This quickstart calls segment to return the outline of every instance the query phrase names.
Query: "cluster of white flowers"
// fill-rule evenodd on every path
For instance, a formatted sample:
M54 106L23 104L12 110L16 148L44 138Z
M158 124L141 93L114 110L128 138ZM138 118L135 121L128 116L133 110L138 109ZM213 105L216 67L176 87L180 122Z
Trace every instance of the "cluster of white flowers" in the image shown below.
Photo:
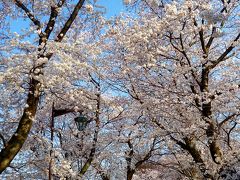
M93 11L93 6L91 4L87 4L86 6L85 4L86 10L90 13L94 12Z

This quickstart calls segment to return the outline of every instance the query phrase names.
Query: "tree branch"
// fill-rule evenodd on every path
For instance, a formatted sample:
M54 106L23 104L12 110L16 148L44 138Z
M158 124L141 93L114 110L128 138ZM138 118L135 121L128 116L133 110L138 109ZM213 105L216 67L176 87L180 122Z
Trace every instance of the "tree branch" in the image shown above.
M220 62L224 61L226 56L235 48L233 47L236 47L235 43L239 40L240 36L240 32L235 39L234 39L232 44L231 42L231 44L221 55L216 61L212 62L212 64L208 67L212 69L217 66Z
M232 149L232 147L230 141L230 135L231 133L237 125L237 122L234 122L234 124L230 129L228 132L224 130L227 134L227 143L230 149Z
M133 146L129 138L127 142L127 143L130 150L126 158L127 164L127 180L131 180L133 176L134 172L135 174L135 169L132 169L131 165L132 163L132 158L134 153Z
M80 176L83 176L87 171L91 164L94 159L96 151L96 147L98 138L98 134L100 127L100 107L101 99L100 94L97 94L97 107L95 115L96 127L94 134L93 140L93 144L88 158L86 162L82 168L81 168L80 172ZM98 88L100 89L100 83Z
M46 38L48 39L52 31L56 21L56 17L58 16L59 9L62 7L65 2L65 0L60 0L57 5L56 7L51 7L51 12L47 26L44 32L45 32Z
M214 38L214 36L213 36L216 31L216 29L218 28L214 27L213 26L211 35L207 43L206 48L206 52L208 52L213 42Z
M149 151L144 157L144 158L139 161L135 164L135 169L139 168L142 164L148 160L149 160L150 156L151 158L152 153L155 149L154 148L156 140L156 138L154 138L152 145Z
M202 27L201 30L198 32L199 36L202 49L204 54L204 58L208 57L207 56L207 52L208 54L206 47L204 39L204 33ZM194 19L194 24L197 28L198 26L196 19Z
M40 30L41 28L41 23L40 22L31 12L21 1L17 0L15 0L15 4L25 12L29 18L34 24L35 25L39 28L36 28Z
M95 131L93 141L93 145L90 152L89 156L86 162L82 168L81 168L80 172L80 176L83 176L86 172L90 166L94 158L96 150L96 145L97 141L98 129L99 131L98 127Z
M238 116L240 114L233 113L235 114L230 115L223 120L223 121L219 123L219 127L221 128L227 121L231 120L234 116Z
M85 1L86 0L79 0L72 13L69 18L64 25L60 32L57 36L56 40L54 41L58 42L61 42L64 37L72 24L78 14L79 11L83 5Z

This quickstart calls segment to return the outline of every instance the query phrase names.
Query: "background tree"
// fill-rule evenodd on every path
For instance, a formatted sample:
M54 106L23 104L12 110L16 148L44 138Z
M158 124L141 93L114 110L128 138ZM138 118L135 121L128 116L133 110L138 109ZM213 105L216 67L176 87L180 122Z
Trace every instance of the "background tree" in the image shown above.
M239 65L238 61L239 51L239 26L236 14L239 9L239 1L219 2L200 1L185 1L179 3L173 2L164 6L163 16L159 16L154 12L144 12L137 18L126 17L116 21L116 26L108 31L108 37L112 43L106 45L106 49L110 52L108 61L115 65L112 74L111 84L127 94L139 103L139 110L144 110L152 116L152 122L162 131L168 134L169 147L182 167L184 175L193 178L207 178L214 179L226 176L225 172L229 171L229 167L234 174L232 178L237 178L235 166L230 163L239 156L237 152L239 144L233 133L238 131L239 109L239 83L238 76ZM234 145L230 141L234 141Z

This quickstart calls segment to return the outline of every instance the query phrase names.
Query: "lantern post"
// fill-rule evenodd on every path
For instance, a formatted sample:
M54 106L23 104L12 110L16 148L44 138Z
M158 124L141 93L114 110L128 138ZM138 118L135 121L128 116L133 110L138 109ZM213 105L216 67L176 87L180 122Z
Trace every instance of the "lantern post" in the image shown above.
M54 118L56 117L70 113L77 112L73 109L55 109L54 104L53 102L52 107L52 112L50 126L51 133L50 136L52 143L52 147L53 149L54 132ZM81 113L84 111L80 110L82 111L77 111L81 114L78 117L74 118L74 120L78 130L80 131L84 131L84 130L91 121L92 120L88 120L88 118ZM51 159L52 153L52 148L50 151L49 174L49 180L53 179L52 178L52 157Z

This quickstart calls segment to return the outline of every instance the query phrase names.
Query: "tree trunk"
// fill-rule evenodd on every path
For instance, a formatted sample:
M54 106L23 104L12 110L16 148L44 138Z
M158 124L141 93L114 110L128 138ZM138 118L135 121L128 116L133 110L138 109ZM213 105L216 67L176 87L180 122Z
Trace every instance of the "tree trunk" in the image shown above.
M127 180L132 180L133 176L135 172L135 170L133 169L128 169L127 174Z
M36 79L31 79L30 84L30 88L27 100L27 103L28 107L24 109L24 111L19 123L19 125L16 131L9 141L7 143L5 147L1 150L0 155L0 174L8 167L13 159L17 154L20 150L27 138L30 130L32 126L32 123L35 117L37 109L39 99L40 95L39 93L40 85L39 81L35 80Z
M219 142L219 134L217 125L215 121L212 117L212 102L206 99L210 97L204 97L202 100L202 115L204 120L208 123L208 127L206 131L206 134L208 138L208 142L211 156L213 160L216 164L220 164L222 160L222 153L221 148ZM209 81L209 76L208 78L211 69L210 68L210 67L203 66L202 72L201 91L203 93L208 93L209 91L208 87Z

